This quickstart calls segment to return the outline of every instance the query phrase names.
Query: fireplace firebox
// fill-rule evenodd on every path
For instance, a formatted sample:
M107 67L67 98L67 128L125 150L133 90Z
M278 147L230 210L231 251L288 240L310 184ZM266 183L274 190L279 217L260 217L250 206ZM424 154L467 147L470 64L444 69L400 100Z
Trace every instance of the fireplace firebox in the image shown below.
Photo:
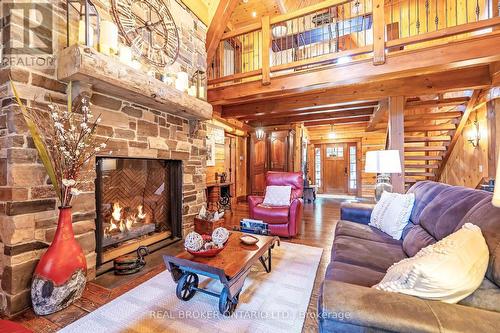
M96 240L97 268L120 256L134 251L141 246L147 246L156 249L168 244L174 239L181 237L182 211L182 162L174 160L164 160L129 158L115 158L99 157L96 162L97 177L96 182Z

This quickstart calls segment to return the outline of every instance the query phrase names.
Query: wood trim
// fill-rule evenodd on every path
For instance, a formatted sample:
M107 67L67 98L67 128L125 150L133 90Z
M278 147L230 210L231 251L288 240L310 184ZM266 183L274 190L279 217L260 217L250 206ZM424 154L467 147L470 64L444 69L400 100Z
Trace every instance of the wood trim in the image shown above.
M374 112L371 118L366 130L370 132L376 130L376 126L383 118L387 113L388 107L388 99L384 99L379 102L379 106L378 107Z
M373 0L373 65L379 65L384 64L386 60L385 49L386 45L385 40L385 23L384 0Z
M208 80L207 84L210 85L214 85L231 81L239 80L242 79L261 75L262 73L262 69L256 69L258 70L248 71L250 72L239 73L214 79Z
M262 85L270 85L270 56L271 40L270 21L269 16L265 16L261 18L262 30L262 48L261 52L262 56Z
M453 136L447 151L444 156L439 169L436 174L436 179L440 179L442 173L445 167L448 160L452 153L454 148L460 137L470 115L478 100L481 90L474 90L474 91L468 103L466 108Z
M233 30L225 33L221 36L221 40L225 40L231 38L238 37L245 34L259 30L262 28L262 24L263 23L260 22L252 24L239 29Z
M211 63L217 49L222 36L226 28L230 18L235 8L239 4L239 0L220 0L220 1L214 15L214 18L208 28L207 33L206 40L207 60L207 64Z
M403 96L399 96L395 97L390 97L388 105L389 123L389 149L399 150L400 154L402 174L392 174L391 177L394 192L400 193L404 193L405 189L405 181L404 177L405 173L404 166L405 162L404 147L404 104L405 100Z
M386 42L386 47L390 48L409 45L446 37L469 32L495 26L500 24L500 17L496 17L489 19L471 23L463 24L456 26L443 29L414 36L406 37L393 40Z

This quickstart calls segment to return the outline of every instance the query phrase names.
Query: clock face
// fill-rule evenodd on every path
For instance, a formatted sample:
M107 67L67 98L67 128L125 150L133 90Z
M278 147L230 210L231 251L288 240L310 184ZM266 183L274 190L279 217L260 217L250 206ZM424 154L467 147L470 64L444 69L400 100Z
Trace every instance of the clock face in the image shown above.
M121 34L128 44L136 54L142 56L151 64L158 67L164 67L175 62L179 52L179 37L176 25L166 5L165 0L112 0L112 12Z

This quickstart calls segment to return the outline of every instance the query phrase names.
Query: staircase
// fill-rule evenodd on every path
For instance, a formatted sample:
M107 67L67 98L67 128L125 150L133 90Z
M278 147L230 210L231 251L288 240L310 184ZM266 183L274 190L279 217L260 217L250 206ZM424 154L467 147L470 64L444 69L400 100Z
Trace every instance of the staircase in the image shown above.
M437 180L443 160L448 153L450 144L454 136L461 121L463 113L458 111L452 111L448 112L440 112L405 116L404 152L405 156L405 182L406 188L421 180Z

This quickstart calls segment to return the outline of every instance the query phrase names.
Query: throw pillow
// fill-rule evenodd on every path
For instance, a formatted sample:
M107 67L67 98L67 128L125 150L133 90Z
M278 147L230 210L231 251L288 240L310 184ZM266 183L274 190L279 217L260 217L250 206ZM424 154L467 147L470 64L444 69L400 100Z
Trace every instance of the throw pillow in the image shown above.
M408 223L413 207L415 200L415 196L413 193L409 194L402 194L386 192L383 192L381 198L374 208L371 215L369 225L378 229L388 234L393 238L397 240L401 239L403 230Z
M273 206L290 206L291 186L267 186L266 188L265 197L263 203L264 205Z
M382 281L373 287L377 289L392 292L396 292L432 300L438 300L448 303L456 303L473 293L480 285L486 273L489 257L489 253L487 245L479 227L467 222L461 229L439 241L422 249L413 257L405 259L391 266L388 270Z

